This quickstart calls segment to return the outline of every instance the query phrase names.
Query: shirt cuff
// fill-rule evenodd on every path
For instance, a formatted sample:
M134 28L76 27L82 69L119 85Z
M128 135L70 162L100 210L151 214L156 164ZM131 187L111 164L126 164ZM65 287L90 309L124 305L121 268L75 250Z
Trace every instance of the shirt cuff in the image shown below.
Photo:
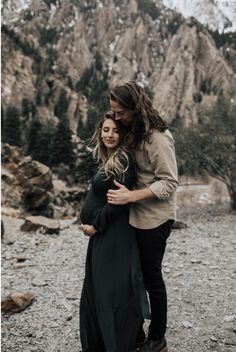
M148 187L154 194L158 199L165 200L170 198L170 193L164 188L162 183L160 181L156 181L158 182L155 182L151 185Z

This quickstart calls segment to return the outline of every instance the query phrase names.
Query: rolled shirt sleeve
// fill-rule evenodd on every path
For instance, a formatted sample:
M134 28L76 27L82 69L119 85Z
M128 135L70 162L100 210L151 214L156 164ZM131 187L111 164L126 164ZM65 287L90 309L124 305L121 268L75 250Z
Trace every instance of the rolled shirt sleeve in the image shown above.
M176 159L175 152L174 141L169 129L163 133L153 134L152 138L152 142L147 144L147 153L149 161L152 166L154 175L153 182L148 188L153 192L158 199L165 200L169 199L172 193L177 189L178 185L178 175Z

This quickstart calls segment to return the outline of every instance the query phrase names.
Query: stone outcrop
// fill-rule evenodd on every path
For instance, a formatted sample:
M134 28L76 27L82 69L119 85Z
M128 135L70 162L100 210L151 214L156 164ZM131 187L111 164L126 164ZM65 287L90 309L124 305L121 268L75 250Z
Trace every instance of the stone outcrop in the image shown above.
M31 217L26 217L25 222L21 227L21 230L27 232L35 232L38 230L43 233L52 234L58 234L60 230L60 225L59 221L46 218L47 217L39 216L29 216Z
M46 165L34 160L29 156L25 156L21 148L11 146L8 144L3 144L2 147L2 206L1 210L2 214L12 217L24 217L28 215L41 216L58 219L63 218L78 217L79 205L83 200L86 193L86 189L82 187L68 187L64 181L58 179ZM68 173L68 169L64 170Z
M51 198L50 193L53 187L52 180L52 174L49 168L45 165L39 162L32 160L30 156L25 156L20 148L13 147L5 143L2 148L3 172L2 179L3 183L2 186L3 204L5 199L8 207L17 208L21 211L33 211L38 214L42 214L53 217L53 212L49 205Z
M216 48L210 35L204 30L200 31L196 22L193 18L189 18L181 27L171 40L166 55L166 59L161 73L158 80L156 80L154 101L159 110L165 116L167 120L179 115L184 120L186 124L197 122L197 115L202 109L207 107L210 101L214 101L216 95L222 91L227 95L232 94L233 86L236 87L236 76L232 69L228 66L223 56Z

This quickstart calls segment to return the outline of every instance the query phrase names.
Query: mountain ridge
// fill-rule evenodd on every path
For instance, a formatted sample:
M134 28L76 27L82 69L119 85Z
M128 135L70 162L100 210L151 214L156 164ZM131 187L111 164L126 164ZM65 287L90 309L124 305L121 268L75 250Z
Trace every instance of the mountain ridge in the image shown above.
M15 1L3 1L3 24L2 44L3 48L2 81L2 99L4 108L13 104L20 110L23 98L35 103L39 119L43 122L52 121L56 124L60 117L55 114L62 95L66 96L67 106L66 115L70 123L71 128L75 133L81 122L85 128L89 109L101 99L105 99L106 87L127 79L135 79L147 89L154 98L154 103L169 122L179 116L187 123L196 122L199 112L215 100L216 96L222 92L227 95L235 97L236 77L233 66L226 59L221 49L217 48L214 41L206 28L193 18L186 19L180 14L166 7L159 1L154 8L152 1L131 0L115 1L101 1L33 0L20 3L24 9L18 12L18 18L13 21L8 16L7 8L4 4L8 4L8 8L14 8ZM104 95L99 93L91 98L93 88L104 90ZM99 107L97 114L103 113ZM235 54L233 46L230 50Z

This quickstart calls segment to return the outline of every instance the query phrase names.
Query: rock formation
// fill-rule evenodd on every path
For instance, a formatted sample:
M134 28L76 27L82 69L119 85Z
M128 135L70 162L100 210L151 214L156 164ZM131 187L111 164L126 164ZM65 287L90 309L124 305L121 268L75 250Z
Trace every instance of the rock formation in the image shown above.
M15 217L23 217L31 215L37 215L44 216L48 218L58 218L78 216L78 205L84 196L86 189L78 187L68 187L63 181L57 180L56 176L51 171L46 165L34 160L30 157L24 155L22 149L5 144L2 147L2 214Z
M226 60L230 53L224 51L225 55L217 48L208 30L193 19L185 19L179 14L167 8L159 1L155 4L152 12L148 6L152 1L143 2L134 0L113 1L73 1L69 0L55 1L32 0L26 2L21 11L16 3L7 1L3 13L2 45L3 49L2 72L2 99L4 108L12 104L21 109L23 97L35 103L41 121L52 120L56 122L59 117L55 112L61 93L65 90L67 103L66 115L70 122L71 129L75 132L79 123L86 128L87 110L91 104L84 95L81 86L81 77L93 65L97 75L96 54L100 54L103 73L108 71L107 80L109 85L128 79L136 79L153 94L155 103L169 122L179 115L188 124L196 120L199 111L210 104L221 91L227 95L235 96L236 79L234 67ZM85 80L83 88L92 89ZM232 45L230 51L235 49ZM95 83L98 78L94 77Z

